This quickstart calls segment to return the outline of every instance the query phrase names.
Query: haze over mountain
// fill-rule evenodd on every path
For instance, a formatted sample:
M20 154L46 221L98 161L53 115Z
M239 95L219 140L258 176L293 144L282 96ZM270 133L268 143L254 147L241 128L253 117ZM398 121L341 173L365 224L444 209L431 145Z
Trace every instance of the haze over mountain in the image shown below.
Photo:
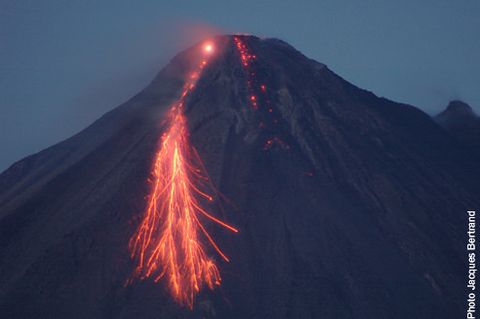
M146 86L175 53L206 37L222 33L240 31L285 39L308 56L328 64L332 70L356 85L370 90L381 96L415 105L430 115L437 114L450 99L464 99L470 103L476 112L480 112L480 91L475 83L480 83L480 44L476 30L480 30L480 1L376 1L367 5L363 2L351 0L302 1L302 6L295 1L264 1L244 0L232 9L232 3L214 0L190 1L145 0L141 2L110 0L99 1L17 0L2 0L0 4L0 150L0 171L4 171L15 162L75 134L106 112L125 101Z
M239 36L256 58L247 74L231 35L213 39L220 50L205 69L185 105L192 143L198 151L214 184L232 204L222 216L241 231L235 237L212 226L209 230L231 259L230 264L217 261L224 281L215 291L203 290L197 298L192 312L175 304L161 284L147 280L123 286L135 266L128 252L128 242L145 208L150 170L164 125L165 113L181 93L184 80L192 68L199 45L178 54L144 90L73 137L16 163L0 176L0 312L10 318L318 318L453 318L464 312L465 258L464 246L466 211L480 205L480 168L468 150L429 116L415 107L380 98L347 82L324 65L308 58L281 40ZM258 110L249 106L252 92L258 97Z

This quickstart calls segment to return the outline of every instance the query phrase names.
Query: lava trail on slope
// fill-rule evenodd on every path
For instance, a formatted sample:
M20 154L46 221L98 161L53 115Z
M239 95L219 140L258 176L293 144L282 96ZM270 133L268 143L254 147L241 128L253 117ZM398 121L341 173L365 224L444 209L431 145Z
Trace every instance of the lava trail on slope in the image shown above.
M274 109L267 90L267 85L257 78L254 64L257 63L257 56L242 40L240 36L234 36L233 38L240 60L242 66L247 77L246 84L248 95L248 101L253 111L257 111L262 107L266 108L266 112L258 112L257 115L258 127L266 132L267 137L263 145L263 150L269 150L275 145L280 146L281 149L286 150L290 149L290 146L282 139L277 134L278 129L274 128L278 126L279 122L278 118L279 116L278 112Z
M130 241L131 256L137 260L137 266L133 276L128 282L136 277L142 279L152 277L156 283L165 277L170 295L180 304L192 309L195 296L205 285L212 289L221 282L220 272L213 259L209 257L200 237L201 233L225 261L229 261L228 257L222 252L202 223L201 218L206 218L233 232L239 231L217 218L203 206L203 202L213 202L213 196L216 192L208 177L207 173L197 152L189 141L186 118L184 114L184 100L194 88L196 83L207 63L206 57L191 74L185 84L180 97L171 108L168 117L168 128L162 138L151 173L153 181L144 217ZM203 47L204 55L210 55L214 48L212 43L207 42Z

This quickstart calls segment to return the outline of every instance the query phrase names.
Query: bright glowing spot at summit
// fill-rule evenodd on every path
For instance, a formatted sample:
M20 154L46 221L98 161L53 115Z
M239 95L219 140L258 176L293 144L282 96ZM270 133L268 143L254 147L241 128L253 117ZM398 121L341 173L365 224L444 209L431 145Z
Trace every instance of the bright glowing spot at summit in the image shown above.
M212 43L206 43L205 45L204 43L203 49L205 53L209 54L213 52L214 48Z

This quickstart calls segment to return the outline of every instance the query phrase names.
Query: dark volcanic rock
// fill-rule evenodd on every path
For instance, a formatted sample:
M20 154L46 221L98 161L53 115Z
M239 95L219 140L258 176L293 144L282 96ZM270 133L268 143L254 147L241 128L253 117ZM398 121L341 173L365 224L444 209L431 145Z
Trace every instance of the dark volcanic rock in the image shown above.
M464 311L466 209L479 208L480 170L469 152L427 115L413 106L395 103L353 86L319 63L309 59L283 41L244 36L243 40L258 57L253 66L258 82L266 84L273 112L261 105L256 112L248 106L247 79L231 37L226 35L215 40L223 49L208 66L187 102L187 113L192 139L218 189L233 203L222 217L240 228L240 234L232 235L212 226L210 230L232 260L229 264L218 261L223 280L222 287L212 292L205 290L197 298L193 313L172 302L162 285L146 281L124 287L125 281L134 268L126 247L144 208L148 186L146 182L159 138L163 130L162 116L180 93L184 76L198 47L179 53L146 89L72 138L17 163L0 176L0 313L7 318L406 318L456 318ZM276 121L263 123L271 115Z
M469 105L461 101L451 101L445 110L433 118L439 124L452 134L458 141L471 149L475 154L480 155L480 117L477 116Z

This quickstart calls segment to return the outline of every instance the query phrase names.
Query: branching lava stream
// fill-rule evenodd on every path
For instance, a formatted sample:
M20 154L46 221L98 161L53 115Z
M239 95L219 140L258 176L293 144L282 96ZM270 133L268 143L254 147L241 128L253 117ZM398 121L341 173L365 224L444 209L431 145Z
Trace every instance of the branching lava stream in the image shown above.
M195 86L196 82L207 63L206 57L190 75L184 86L181 96L171 108L168 119L168 128L162 136L161 144L156 156L152 171L152 184L145 213L135 233L130 240L129 246L132 258L136 259L137 265L133 277L141 279L151 278L156 282L164 280L172 297L177 303L192 309L195 295L205 286L211 289L220 284L221 278L217 265L208 255L202 240L207 240L225 261L229 261L228 257L222 252L201 221L207 219L233 232L239 231L217 218L205 208L203 203L213 201L212 194L213 190L198 153L189 142L187 124L184 112L184 100ZM205 57L213 52L213 43L207 42L203 47Z

